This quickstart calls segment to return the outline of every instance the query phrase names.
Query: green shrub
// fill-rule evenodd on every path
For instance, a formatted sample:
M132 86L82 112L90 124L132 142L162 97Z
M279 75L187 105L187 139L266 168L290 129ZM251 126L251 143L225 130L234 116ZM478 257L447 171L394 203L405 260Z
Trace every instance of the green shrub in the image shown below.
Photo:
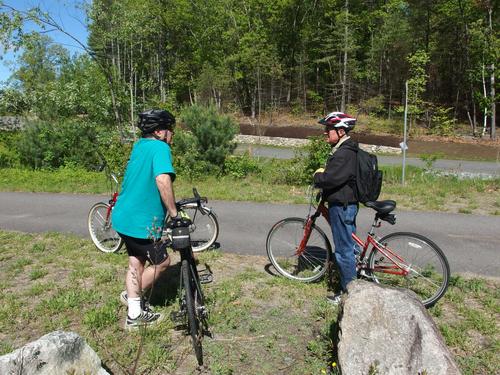
M312 183L312 177L314 172L319 168L324 166L328 157L331 147L324 139L322 136L308 138L310 141L305 148L297 152L294 158L287 163L281 171L277 171L275 182L296 185L307 185Z
M172 147L172 151L174 162L174 166L177 174L187 177L191 179L196 178L208 173L214 169L214 167L200 156L197 146L196 139L192 133L181 129L177 129Z
M443 158L444 157L444 153L434 153L430 154L420 154L419 156L421 161L422 160L425 164L425 170L429 170L433 169L434 164L439 158Z
M430 130L432 134L444 136L449 136L454 134L455 120L456 119L450 118L450 111L454 108L445 108L440 106L436 106L432 114Z
M237 124L228 116L220 115L214 107L191 106L184 109L181 114L181 119L194 138L187 137L186 141L193 143L195 145L184 145L185 148L195 152L195 154L188 156L207 163L210 171L215 170L222 171L226 157L232 153L236 146L233 139L237 131Z
M122 172L124 171L133 146L133 141L123 141L117 131L110 130L109 128L99 127L96 129L97 135L97 148L112 172Z
M325 142L324 136L319 136L315 137L310 137L310 141L305 148L307 156L304 160L305 161L304 170L304 174L308 181L303 182L308 182L312 178L312 174L320 167L324 167L329 155L331 149L331 145Z
M297 157L289 160L280 160L279 164L277 163L273 172L272 177L272 182L276 184L295 185L303 185L305 180L306 180L303 167L303 161ZM311 183L311 180L308 182Z
M376 133L378 132L390 134L395 134L399 135L402 134L404 125L404 120L401 115L396 114L392 119L388 119L371 115L369 116L358 118L360 124L364 125L369 132Z
M232 155L227 157L224 164L224 173L233 177L242 178L246 176L251 173L258 173L262 170L256 160L250 157L248 153L244 153L246 154L235 156L237 155Z
M100 163L96 151L97 143L95 126L86 122L77 120L67 120L67 121L51 123L47 122L35 122L27 125L25 129L21 134L18 144L18 150L22 165L30 167L34 169L45 168L51 169L56 168L70 164L75 165L89 169Z
M376 114L378 115L385 114L385 98L383 95L379 94L379 95L365 99L360 101L360 110L368 114Z
M0 131L0 168L10 168L18 166L20 157L16 147L19 137L19 132L15 131Z

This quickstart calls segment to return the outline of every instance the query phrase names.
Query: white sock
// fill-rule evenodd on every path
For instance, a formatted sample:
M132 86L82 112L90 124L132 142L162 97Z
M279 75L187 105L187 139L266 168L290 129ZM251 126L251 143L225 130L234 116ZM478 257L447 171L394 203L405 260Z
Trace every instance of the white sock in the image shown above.
M134 298L128 298L128 314L129 318L134 319L135 319L140 315L142 311L141 304L141 299L140 297L136 297Z

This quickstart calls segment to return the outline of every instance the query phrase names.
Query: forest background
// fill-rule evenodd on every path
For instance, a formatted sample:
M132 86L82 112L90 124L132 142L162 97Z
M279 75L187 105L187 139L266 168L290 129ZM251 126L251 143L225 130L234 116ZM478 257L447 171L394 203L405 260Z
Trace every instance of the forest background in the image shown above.
M15 136L3 134L0 161L3 167L21 165L36 168L56 168L72 162L87 167L95 163L87 146L96 145L109 154L110 150L135 138L135 125L138 112L151 107L167 108L184 120L207 121L207 114L195 106L210 105L213 120L220 114L230 114L230 119L214 130L213 142L231 140L218 133L233 134L240 118L273 123L273 117L285 116L307 119L334 110L346 111L363 118L368 130L402 134L406 81L408 85L408 110L410 134L449 136L460 134L496 138L496 72L499 53L498 2L477 0L391 0L379 1L323 0L173 1L151 0L129 1L96 0L81 4L87 13L88 41L75 40L87 53L70 57L68 50L52 41L45 31L56 30L71 35L48 13L37 7L24 12L0 0L0 40L4 49L20 49L18 68L0 92L0 115L22 116L29 119L31 129ZM65 156L64 138L86 150L81 156ZM183 152L192 147L192 135L178 141ZM42 28L41 32L26 32L25 22L35 22ZM228 147L222 148L216 162L222 169ZM38 145L32 144L34 135L41 139ZM60 144L57 150L48 143ZM191 132L197 126L187 124Z

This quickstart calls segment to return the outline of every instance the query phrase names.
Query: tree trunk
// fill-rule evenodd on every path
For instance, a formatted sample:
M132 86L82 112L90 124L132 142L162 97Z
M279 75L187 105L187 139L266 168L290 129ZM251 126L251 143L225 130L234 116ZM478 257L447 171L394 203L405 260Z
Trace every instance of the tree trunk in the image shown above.
M391 120L391 114L392 90L392 84L393 83L389 82L389 95L388 112L388 119Z
M260 120L262 105L262 100L261 93L262 95L261 78L261 69L259 65L257 68L257 86L258 106L258 117Z
M473 131L474 131L473 135L475 136L477 131L477 117L476 104L474 100L475 99L470 99L472 100L473 108L473 123L474 127ZM470 93L473 94L473 92Z
M493 61L490 67L491 76L490 74L490 87L491 109L491 134L490 132L491 139L496 139L496 113L495 82L495 65ZM494 34L493 33L492 24L492 12L493 10L491 6L488 8L489 20L490 35Z
M490 93L491 101L491 139L496 139L496 113L495 92L495 66L493 63L491 66L491 75L490 79L491 85Z
M251 118L254 119L255 119L256 115L256 102L257 86L255 85L252 93L251 104Z
M472 134L475 135L475 128L474 123L472 119L469 111L467 109L467 114L471 128Z
M487 113L488 109L489 108L485 107L483 109L484 116L483 114L483 125L482 136L483 138L486 133L487 125ZM483 63L482 70L482 77L483 91L483 95L486 100L487 97L486 85L485 74L485 67Z
M307 111L307 80L306 73L305 64L301 64L303 65L302 77L303 81L302 85L303 89L303 107L304 111Z
M289 82L288 81L287 90L287 95L286 100L287 104L289 104L291 100L291 85L292 87L291 78Z

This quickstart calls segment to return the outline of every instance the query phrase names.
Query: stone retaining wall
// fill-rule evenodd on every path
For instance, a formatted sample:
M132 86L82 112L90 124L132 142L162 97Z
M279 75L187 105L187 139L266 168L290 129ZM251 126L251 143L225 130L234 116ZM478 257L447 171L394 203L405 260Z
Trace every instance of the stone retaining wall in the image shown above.
M303 147L310 141L306 139L275 137L260 136L244 135L235 135L235 140L239 143L251 144L264 145L286 147ZM373 153L380 153L399 154L401 153L401 149L393 147L373 145L360 144L360 147L366 151Z
M5 130L10 131L22 129L24 125L24 121L21 118L12 116L0 116L0 130Z

